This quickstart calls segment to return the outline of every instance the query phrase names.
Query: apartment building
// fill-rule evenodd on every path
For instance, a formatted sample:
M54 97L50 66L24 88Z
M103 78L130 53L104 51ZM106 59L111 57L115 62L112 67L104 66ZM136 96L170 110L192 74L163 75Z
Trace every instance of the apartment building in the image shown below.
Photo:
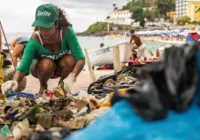
M105 21L109 23L120 24L130 25L134 22L133 21L131 18L132 13L128 10L115 10L111 12L110 12L107 17Z
M200 0L176 0L176 18L180 17L187 16L191 18L191 21L200 21L200 12L198 12L198 10L200 7Z

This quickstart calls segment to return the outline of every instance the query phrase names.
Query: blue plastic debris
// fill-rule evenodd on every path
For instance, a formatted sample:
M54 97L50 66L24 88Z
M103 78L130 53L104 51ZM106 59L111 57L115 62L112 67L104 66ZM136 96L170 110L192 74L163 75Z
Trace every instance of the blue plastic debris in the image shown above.
M123 139L124 140L200 140L200 135L199 131L200 125L200 112L199 108L196 103L192 105L190 109L182 113L177 113L173 111L170 111L167 118L165 119L153 122L147 122L143 120L138 116L134 112L132 107L125 101L121 101L114 105L107 113L100 117L93 123L84 129L77 132L66 138L65 140L79 140L77 139L86 140L115 140L113 139L119 140Z

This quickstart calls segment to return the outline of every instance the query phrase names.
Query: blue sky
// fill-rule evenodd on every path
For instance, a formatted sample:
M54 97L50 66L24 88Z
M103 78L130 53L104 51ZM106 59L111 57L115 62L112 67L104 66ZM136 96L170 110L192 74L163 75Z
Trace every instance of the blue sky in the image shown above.
M5 32L9 33L22 32L32 32L33 29L32 29L31 25L34 20L34 16L36 8L41 4L46 3L52 3L56 5L65 10L68 19L73 25L73 27L76 32L80 32L83 31L87 29L89 25L97 21L103 21L106 17L109 12L112 11L113 7L112 4L115 3L119 8L127 2L127 0L1 0L0 9L0 19L3 25Z

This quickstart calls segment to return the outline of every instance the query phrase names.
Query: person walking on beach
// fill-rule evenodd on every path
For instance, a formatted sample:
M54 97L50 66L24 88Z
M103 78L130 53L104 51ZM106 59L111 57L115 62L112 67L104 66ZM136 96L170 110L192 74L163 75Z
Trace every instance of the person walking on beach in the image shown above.
M135 31L134 30L130 30L131 35L130 36L130 43L132 44L133 48L132 50L133 52L137 50L137 55L140 60L142 57L145 58L145 47L146 49L144 42L143 44L139 36L135 34Z
M26 46L22 60L15 73L13 80L4 83L1 88L3 93L12 92L16 91L18 89L18 85L25 75L31 74L35 77L39 79L40 84L40 88L38 94L39 95L43 94L44 91L48 88L47 81L51 78L55 78L60 77L59 84L63 83L63 80L68 77L72 83L76 81L76 78L79 74L83 68L85 64L85 57L79 43L75 33L66 18L63 10L51 4L43 4L38 7L35 14L35 20L31 26L35 27L39 29L33 33Z
M192 44L190 43L194 44L192 43L198 43L196 42L200 41L200 35L198 33L198 29L196 27L192 27L189 31L189 33L186 37L186 43Z
M12 56L13 64L16 69L17 65L17 59L19 58L21 59L24 52L24 50L26 46L26 45L28 42L28 38L26 37L19 37L15 39L11 42L10 47L12 51Z

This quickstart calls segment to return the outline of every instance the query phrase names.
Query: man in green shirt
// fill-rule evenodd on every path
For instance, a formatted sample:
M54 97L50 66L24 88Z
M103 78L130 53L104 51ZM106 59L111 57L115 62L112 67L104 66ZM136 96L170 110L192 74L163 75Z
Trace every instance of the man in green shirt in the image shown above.
M51 4L43 4L37 8L35 16L35 20L32 26L37 28L37 31L33 33L31 38L26 46L20 65L19 65L12 81L9 81L3 84L1 88L3 93L7 93L9 91L17 91L19 82L23 79L23 77L31 73L34 76L38 78L40 82L40 88L39 93L43 93L47 88L47 81L51 78L55 78L60 77L60 81L59 83L63 81L66 77L70 76L74 83L76 78L83 68L85 64L85 57L75 34L75 33L66 18L62 10Z

